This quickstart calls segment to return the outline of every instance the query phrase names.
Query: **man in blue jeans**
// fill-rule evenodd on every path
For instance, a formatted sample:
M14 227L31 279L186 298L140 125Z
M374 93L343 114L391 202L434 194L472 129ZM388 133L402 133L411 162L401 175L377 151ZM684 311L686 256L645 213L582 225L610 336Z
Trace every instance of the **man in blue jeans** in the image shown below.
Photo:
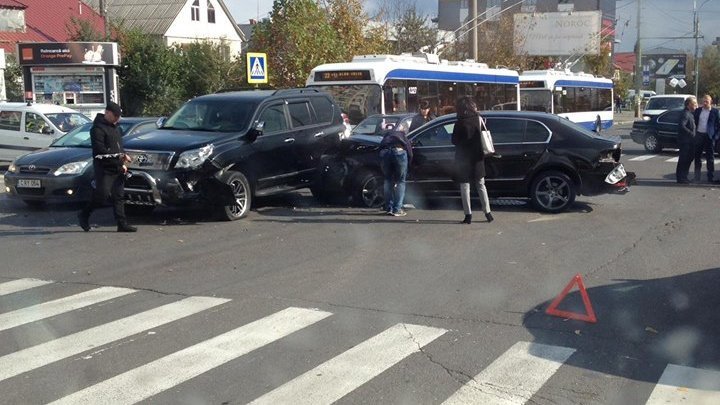
M381 164L384 177L384 184L385 210L388 215L399 216L406 216L406 212L402 209L404 199L406 184L406 178L409 166L412 160L412 146L405 134L406 128L401 125L385 133L381 142Z

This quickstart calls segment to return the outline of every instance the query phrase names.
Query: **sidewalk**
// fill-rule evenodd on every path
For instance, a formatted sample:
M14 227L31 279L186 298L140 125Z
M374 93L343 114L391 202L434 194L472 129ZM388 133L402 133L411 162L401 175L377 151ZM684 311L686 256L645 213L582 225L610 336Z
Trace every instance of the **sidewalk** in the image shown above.
M618 125L631 124L637 119L634 115L634 111L630 110L623 110L622 113L614 113L614 125Z

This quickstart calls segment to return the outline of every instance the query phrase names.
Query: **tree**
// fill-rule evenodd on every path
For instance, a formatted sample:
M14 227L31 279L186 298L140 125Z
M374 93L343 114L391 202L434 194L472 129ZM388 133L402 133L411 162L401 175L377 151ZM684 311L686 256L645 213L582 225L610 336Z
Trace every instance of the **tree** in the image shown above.
M699 74L698 97L707 94L712 95L714 100L718 100L720 97L720 50L715 46L709 46L704 48L703 55L699 62Z
M327 0L325 6L330 24L338 35L341 42L340 54L335 57L340 61L350 61L356 55L388 53L389 45L386 28L381 25L372 26L369 16L364 12L361 0Z
M92 24L92 23L87 20L77 18L73 16L66 25L66 30L70 41L95 42L104 41L108 39L104 33L97 32Z
M269 19L254 26L252 42L250 46L251 51L268 53L268 72L270 85L274 87L299 87L304 85L308 75L312 68L324 63L337 61L342 54L344 45L339 36L329 21L327 12L323 9L313 0L275 0Z
M225 43L217 44L210 41L198 41L190 44L178 45L174 48L179 64L179 81L181 96L185 99L226 89L237 89L241 87L244 78L241 74L242 60L238 57L233 59L229 55L229 48Z
M24 101L24 86L23 82L22 69L18 63L17 58L14 54L10 54L6 53L6 66L4 72L4 77L6 89L6 96L8 101L15 101L20 102Z
M418 14L415 6L413 5L406 10L395 24L397 38L397 42L395 48L395 53L427 51L433 51L437 42L437 29L429 26L427 16Z

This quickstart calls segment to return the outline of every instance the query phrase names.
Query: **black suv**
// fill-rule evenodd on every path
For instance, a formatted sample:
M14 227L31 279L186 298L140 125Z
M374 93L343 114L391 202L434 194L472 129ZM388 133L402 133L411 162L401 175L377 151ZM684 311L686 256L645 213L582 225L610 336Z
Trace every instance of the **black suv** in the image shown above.
M248 214L254 196L264 196L312 186L317 177L317 169L320 156L330 147L336 145L345 129L340 109L329 95L314 89L290 89L274 91L247 91L220 93L198 97L189 101L163 123L158 130L124 139L125 148L132 160L129 165L132 175L126 182L126 202L137 209L150 209L160 204L172 206L201 204L213 207L224 220L236 220Z

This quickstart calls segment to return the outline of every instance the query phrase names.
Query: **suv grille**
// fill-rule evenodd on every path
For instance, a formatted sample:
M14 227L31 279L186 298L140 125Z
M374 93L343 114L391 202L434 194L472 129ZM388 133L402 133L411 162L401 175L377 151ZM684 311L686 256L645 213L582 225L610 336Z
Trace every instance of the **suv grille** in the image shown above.
M130 156L131 162L127 165L131 169L154 170L168 170L173 156L174 156L174 152L149 152L133 150L126 150L125 152Z

